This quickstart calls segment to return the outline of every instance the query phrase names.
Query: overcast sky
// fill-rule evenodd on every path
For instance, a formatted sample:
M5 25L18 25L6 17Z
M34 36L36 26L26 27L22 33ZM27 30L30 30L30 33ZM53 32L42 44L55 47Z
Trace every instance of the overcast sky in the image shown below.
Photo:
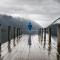
M56 19L60 16L60 0L0 0L0 14L10 14L16 16L21 16L22 17L31 19L35 21L41 25L44 27L46 25L47 26L46 22L50 23L51 22ZM41 23L42 23L43 24L41 24ZM45 24L44 25L44 23L45 23Z

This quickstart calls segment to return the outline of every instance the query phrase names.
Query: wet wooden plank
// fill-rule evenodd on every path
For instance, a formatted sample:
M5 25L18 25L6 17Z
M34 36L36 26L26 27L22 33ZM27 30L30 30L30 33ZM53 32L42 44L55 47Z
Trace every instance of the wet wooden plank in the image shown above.
M7 53L6 56L3 57L3 60L57 60L57 56L55 54L55 50L52 49L52 50L51 54L48 54L49 51L46 49L42 47L44 46L40 44L38 39L38 35L32 35L31 38L31 44L30 49L28 43L29 35L23 35L19 43L13 48L12 49L11 53ZM48 40L45 41L48 42ZM54 52L53 53L53 51L54 51Z

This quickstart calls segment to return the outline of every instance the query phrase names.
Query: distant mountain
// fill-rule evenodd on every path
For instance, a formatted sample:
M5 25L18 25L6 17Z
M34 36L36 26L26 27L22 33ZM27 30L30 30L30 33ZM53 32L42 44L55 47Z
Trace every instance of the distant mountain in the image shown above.
M5 27L9 26L21 28L22 32L25 33L29 33L28 26L28 25L30 21L32 25L32 33L37 33L39 28L41 28L41 26L40 26L35 22L31 20L26 19L18 17L14 17L5 15L0 15L0 25L1 23L3 27Z

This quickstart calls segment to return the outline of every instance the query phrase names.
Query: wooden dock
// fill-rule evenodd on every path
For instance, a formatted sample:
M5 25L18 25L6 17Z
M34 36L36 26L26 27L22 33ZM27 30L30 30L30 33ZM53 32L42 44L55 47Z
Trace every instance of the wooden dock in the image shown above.
M13 47L13 44L11 44L11 52L8 52L8 49L7 46L9 44L5 43L2 45L2 55L0 60L58 60L59 57L58 57L57 51L56 51L56 47L53 47L53 45L51 45L52 47L49 49L49 47L48 47L48 37L45 44L44 44L44 41L41 42L39 38L38 35L33 35L31 36L31 46L29 46L28 41L29 40L29 35L22 35L21 39L19 41L18 43L17 42L15 47ZM12 43L12 41L11 42ZM53 39L53 38L52 39ZM55 43L54 44L55 44ZM44 45L45 45L45 46ZM55 45L54 46L55 46Z

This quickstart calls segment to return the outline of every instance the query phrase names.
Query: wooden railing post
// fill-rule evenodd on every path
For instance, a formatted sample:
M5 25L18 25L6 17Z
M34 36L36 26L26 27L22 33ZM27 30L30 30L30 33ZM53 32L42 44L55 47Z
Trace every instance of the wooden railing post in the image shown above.
M41 41L43 41L43 28L41 28Z
M49 37L48 46L48 50L50 53L51 49L51 27L49 27L48 31L49 29L48 33L49 31Z
M15 26L13 29L14 33L13 35L14 37L13 44L15 47Z
M17 29L17 44L18 42L18 27Z
M10 42L11 44L10 38L11 26L8 26L8 51L11 52L11 51Z
M1 56L1 23L0 25L0 58Z
M44 28L44 46L45 48L46 40L46 28Z
M60 55L60 24L58 24L57 31L57 50Z

